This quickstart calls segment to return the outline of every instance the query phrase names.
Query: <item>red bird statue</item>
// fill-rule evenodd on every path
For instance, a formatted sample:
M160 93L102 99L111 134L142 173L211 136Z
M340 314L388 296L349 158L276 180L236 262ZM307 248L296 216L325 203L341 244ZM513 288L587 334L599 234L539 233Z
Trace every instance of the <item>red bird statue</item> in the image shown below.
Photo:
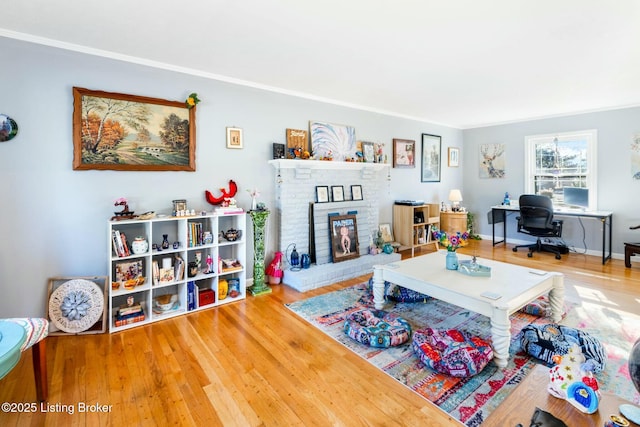
M205 195L207 202L213 205L218 205L222 203L226 199L231 198L235 196L237 192L237 185L234 180L229 180L229 187L228 191L224 188L220 188L221 192L222 192L222 196L216 197L209 191L205 189Z

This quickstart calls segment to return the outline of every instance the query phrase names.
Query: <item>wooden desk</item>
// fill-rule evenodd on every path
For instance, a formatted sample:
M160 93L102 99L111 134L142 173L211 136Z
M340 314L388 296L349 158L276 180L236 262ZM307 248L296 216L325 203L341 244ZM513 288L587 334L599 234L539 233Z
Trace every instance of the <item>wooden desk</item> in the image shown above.
M547 385L549 381L549 368L539 364L533 370L483 423L481 427L495 427L514 426L520 422L523 426L529 426L531 417L536 407L548 412L565 422L568 426L591 427L602 427L612 414L621 415L618 409L619 405L631 402L609 393L602 393L598 410L593 414L586 414L580 411L565 400L554 397L547 392ZM637 426L637 424L630 422L630 426Z

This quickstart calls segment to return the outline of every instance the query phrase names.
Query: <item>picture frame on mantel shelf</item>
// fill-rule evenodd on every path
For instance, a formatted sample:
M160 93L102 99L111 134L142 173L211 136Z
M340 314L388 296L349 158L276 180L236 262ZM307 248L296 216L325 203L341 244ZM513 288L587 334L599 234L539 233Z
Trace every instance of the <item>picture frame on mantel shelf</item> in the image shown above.
M73 86L73 170L163 171L195 171L196 129L196 106L188 108L184 101L171 101L162 99L125 94L91 90Z
M361 185L352 185L351 188L352 200L356 201L359 200L363 200L362 187Z
M393 168L415 168L415 140L397 139L393 139Z
M328 186L316 186L316 202L319 203L325 203L329 202L329 190Z
M421 182L440 182L441 178L441 136L422 133L421 170Z
M375 147L373 142L368 142L362 141L364 142L361 142L362 147L363 161L367 163L374 163L375 161Z
M233 127L226 127L226 147L229 149L243 149L243 132L241 128Z
M273 154L273 159L284 159L286 158L285 149L285 145L281 143L273 143L273 150L272 148Z
M448 166L451 167L459 167L459 157L460 149L455 147L449 147L448 150Z
M309 125L311 138L312 151L312 155L320 159L339 161L344 161L354 157L356 149L356 144L355 127L316 121L310 121Z
M332 201L335 202L342 202L345 200L344 195L344 188L341 184L336 186L331 186L332 196Z
M356 215L352 214L346 215L335 215L329 216L329 227L331 247L332 261L335 263L359 257L359 248L357 228Z

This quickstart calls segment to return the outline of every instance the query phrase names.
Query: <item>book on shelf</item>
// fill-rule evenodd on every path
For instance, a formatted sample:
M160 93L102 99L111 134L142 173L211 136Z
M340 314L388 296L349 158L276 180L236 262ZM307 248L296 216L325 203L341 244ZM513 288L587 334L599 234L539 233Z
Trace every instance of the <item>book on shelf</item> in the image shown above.
M177 254L175 255L174 268L174 276L175 280L182 280L184 276L185 264L182 258Z
M219 207L215 209L215 213L218 214L235 214L244 213L243 209L238 207L234 207L228 206L230 207Z
M124 256L130 256L131 254L128 247L127 239L125 234L121 232L119 232L119 234L122 244L124 251Z
M187 284L187 310L190 311L195 309L196 307L196 295L197 291L196 290L196 286L194 281L189 281Z
M120 314L116 314L114 323L116 327L130 324L143 321L147 318L146 317L143 311L122 315Z
M152 264L152 271L153 285L159 285L160 273L159 265L157 260L154 260Z
M118 316L121 316L119 317L135 314L144 312L143 311L142 306L138 303L139 304L134 304L130 306L128 305L121 305L118 311Z
M118 257L122 257L126 256L120 233L118 230L113 230L113 248L115 253Z

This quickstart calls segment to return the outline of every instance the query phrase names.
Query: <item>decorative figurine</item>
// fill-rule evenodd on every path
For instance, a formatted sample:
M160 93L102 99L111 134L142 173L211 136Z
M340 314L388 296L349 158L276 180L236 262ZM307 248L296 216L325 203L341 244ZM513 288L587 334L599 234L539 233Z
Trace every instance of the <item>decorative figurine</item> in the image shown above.
M274 258L268 266L265 272L268 277L269 284L280 284L283 276L284 272L282 268L282 258L283 254L279 251L274 253Z
M209 273L213 273L213 259L211 255L209 254L208 253L206 260L207 269L206 270L204 273L208 274Z
M198 97L197 93L191 93L187 98L185 102L186 108L190 109L194 107L201 101Z
M115 216L110 219L115 220L130 219L134 218L134 212L129 210L128 203L126 199L121 197L115 201L114 206L123 206L123 210L119 212L114 212Z
M229 190L223 189L225 188L220 188L222 195L219 197L215 197L212 193L205 189L205 195L207 202L213 205L219 205L223 203L227 199L233 198L237 192L237 185L234 180L229 180Z
M255 188L252 190L247 189L247 191L252 199L251 211L252 210L256 210L257 208L257 199L260 195L260 194L257 188Z

